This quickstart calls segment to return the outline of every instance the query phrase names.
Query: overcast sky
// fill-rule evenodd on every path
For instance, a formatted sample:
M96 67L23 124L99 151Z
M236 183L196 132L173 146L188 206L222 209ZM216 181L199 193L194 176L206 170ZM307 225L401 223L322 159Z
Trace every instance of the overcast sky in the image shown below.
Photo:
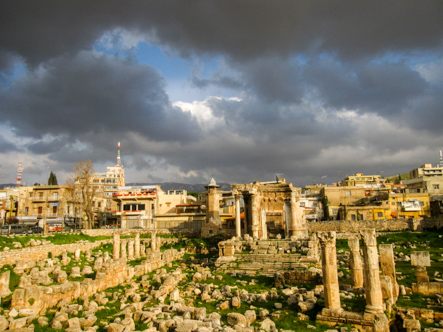
M213 174L217 182L239 183L273 180L276 173L298 186L324 182L330 183L356 172L388 176L407 172L425 163L437 164L443 139L443 1L259 1L209 1L34 1L6 0L0 3L0 183L15 182L19 160L23 163L23 181L29 185L46 182L51 170L63 184L76 162L91 158L98 173L115 164L119 140L127 182L168 182L207 183Z

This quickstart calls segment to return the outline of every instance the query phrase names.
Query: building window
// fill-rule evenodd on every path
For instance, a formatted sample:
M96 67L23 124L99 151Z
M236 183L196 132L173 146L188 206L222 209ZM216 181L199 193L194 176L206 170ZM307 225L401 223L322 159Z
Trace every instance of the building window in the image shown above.
M356 220L356 215L355 214L351 214L351 220L354 221Z
M395 206L395 202L392 202L392 206Z
M27 216L29 209L28 207L25 207L25 213Z
M397 206L400 207L401 206L401 202L397 202Z
M377 215L380 219L381 218L383 217L383 213L382 212L378 212Z
M346 191L346 196L351 196L351 191Z
M419 201L420 205L420 206L424 206L425 205L423 201Z
M363 219L363 214L358 214L358 220L362 221Z
M439 190L439 185L437 184L432 186L434 187L434 190Z
M300 202L300 207L305 207L305 203L304 202Z

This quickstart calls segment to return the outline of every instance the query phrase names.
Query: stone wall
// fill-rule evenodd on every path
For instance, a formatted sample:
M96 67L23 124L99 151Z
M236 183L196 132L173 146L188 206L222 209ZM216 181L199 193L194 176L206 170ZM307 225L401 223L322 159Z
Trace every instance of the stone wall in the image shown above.
M428 229L443 228L443 215L436 217L429 217L417 219L393 219L369 221L365 220L361 221L345 221L341 220L318 222L308 222L308 226L309 232L327 231L346 232L357 232L361 229L373 228L377 231L402 231L406 230L415 231L422 231Z
M363 221L335 221L313 222L309 222L308 225L309 232L327 231L346 232L357 232L361 229L366 229L371 228L377 231L388 231L386 230L396 231L409 230L409 222L405 219L393 219L389 220Z
M140 275L148 273L158 268L182 257L184 251L178 251L174 249L169 249L162 253L158 252L148 254L147 259L140 264L134 267L127 266L127 260L123 258L116 261L110 260L97 272L95 279L86 278L81 282L66 282L62 284L47 286L33 286L16 289L13 293L11 303L11 308L18 310L26 308L39 312L43 309L54 307L61 299L66 299L70 302L82 296L91 296L108 288L117 286L125 281L130 279L135 275Z
M418 283L413 283L412 285L412 289L413 293L418 293L429 296L430 295L434 295L438 293L443 293L443 282L422 282Z
M12 265L17 263L17 261L22 261L26 262L43 260L48 258L48 253L52 253L52 258L61 255L65 251L70 253L74 253L76 249L80 249L83 252L89 251L94 249L106 243L111 243L112 241L110 238L109 240L105 240L93 242L80 242L71 244L57 245L43 245L14 250L0 252L0 265Z
M136 233L143 234L150 234L154 231L146 229L145 229L85 229L81 230L81 232L86 235L94 237L97 236L113 236L114 233L118 233L122 236L129 235L135 235ZM156 234L160 235L161 234L171 234L170 230L164 229L158 229L160 230L156 230Z

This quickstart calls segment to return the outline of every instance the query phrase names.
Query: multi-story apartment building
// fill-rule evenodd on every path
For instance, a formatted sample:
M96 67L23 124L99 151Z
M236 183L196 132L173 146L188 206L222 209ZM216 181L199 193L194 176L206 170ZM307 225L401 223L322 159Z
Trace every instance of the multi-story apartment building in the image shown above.
M19 220L28 225L35 224L42 226L46 223L51 223L56 222L60 223L75 217L77 215L80 219L80 210L79 205L72 202L66 194L66 186L52 185L38 185L40 186L24 187L20 187L19 202L18 207L19 207L17 215Z
M17 186L12 188L7 188L0 190L0 219L1 219L0 223L3 224L7 218L13 217L17 215L18 207L19 193L19 189Z
M363 186L367 188L372 187L376 188L381 186L385 184L387 180L383 178L379 175L365 175L362 173L354 173L356 174L352 176L348 176L339 184L342 186Z
M195 198L187 195L186 190L170 190L165 192L158 186L155 185L151 186L134 186L120 187L117 193L113 194L113 199L118 208L113 212L121 219L121 228L128 228L141 227L147 229L183 229L194 228L199 229L205 216L201 209L201 204L194 204Z
M300 207L304 209L305 216L307 221L319 221L323 220L324 216L323 206L322 205L321 198L319 197L303 197L305 198L300 198Z
M430 199L429 194L425 193L391 193L389 196L390 218L417 218L425 216L427 217L431 216Z
M438 165L434 167L430 164L425 164L409 172L410 176L410 180L405 180L401 183L406 186L406 190L411 193L428 193L431 197L431 201L433 198L433 196L439 195L443 195L443 168Z

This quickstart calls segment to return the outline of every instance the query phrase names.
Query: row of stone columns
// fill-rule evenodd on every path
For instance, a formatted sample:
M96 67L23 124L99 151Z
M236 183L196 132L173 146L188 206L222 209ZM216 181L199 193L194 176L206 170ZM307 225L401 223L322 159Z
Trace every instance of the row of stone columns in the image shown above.
M362 263L359 251L359 239L356 237L348 240L350 251L351 276L354 287L361 287L364 281L366 301L365 313L372 314L379 314L383 313L383 301L379 271L379 264L376 238L374 229L360 230L360 235L362 240L363 260L363 265ZM340 300L339 287L337 269L336 246L336 232L318 232L317 236L319 237L322 253L322 259L323 281L325 297L325 306L326 310L342 311Z
M145 255L146 251L145 246L140 244L140 234L136 233L134 240L130 239L127 241L120 241L120 234L114 232L113 241L113 259L117 260L121 258L126 258L130 259L139 258ZM151 250L156 252L159 247L158 243L157 243L159 239L156 238L155 233L152 233L151 238Z
M304 211L296 200L296 194L294 191L291 196L291 221L289 225L288 234L290 236L294 236L298 238L304 238L308 236ZM252 192L249 198L250 201L251 223L252 238L258 238L260 226L259 222L260 218L259 210L258 208L260 204L260 196ZM241 236L241 227L240 204L240 194L236 193L235 196L235 223L236 235L239 239ZM247 224L248 220L248 209L245 203L244 214L244 234L248 234L248 228ZM265 229L261 234L265 235Z

